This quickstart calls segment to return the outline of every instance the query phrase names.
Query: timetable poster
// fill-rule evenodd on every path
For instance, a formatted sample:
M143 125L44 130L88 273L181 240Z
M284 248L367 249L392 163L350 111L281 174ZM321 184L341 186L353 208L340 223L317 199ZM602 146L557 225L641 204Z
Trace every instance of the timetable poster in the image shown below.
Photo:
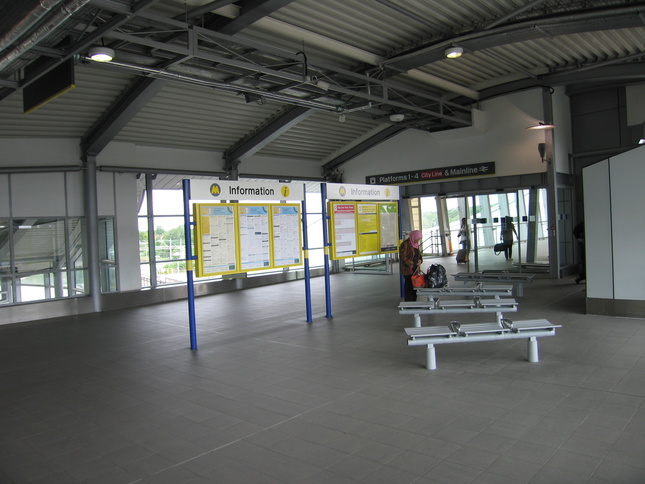
M239 236L240 262L242 271L270 267L270 256L269 211L269 205L243 205L238 205L239 225Z
M385 253L392 252L396 252L398 248L398 216L397 203L379 203L380 242L380 252Z
M370 255L379 253L378 212L378 203L357 203L357 210L358 214L357 218L358 244L358 255Z
M196 270L197 277L201 277L224 273L237 272L236 241L236 217L234 205L226 204L195 204L193 212L197 216L196 225L197 234L196 243L198 259Z
M295 265L299 265L302 263L300 214L299 205L281 205L272 205L273 258L273 267L283 267Z
M352 203L341 203L331 202L331 211L332 216L331 220L333 240L333 248L332 258L335 259L353 257L357 255L356 219L356 205Z

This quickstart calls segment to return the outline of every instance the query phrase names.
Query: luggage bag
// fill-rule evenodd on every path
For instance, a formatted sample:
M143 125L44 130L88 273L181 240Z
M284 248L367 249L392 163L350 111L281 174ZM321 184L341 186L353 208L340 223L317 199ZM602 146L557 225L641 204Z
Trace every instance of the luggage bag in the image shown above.
M466 249L459 249L456 256L456 260L458 264L461 263L467 263L468 261L468 250Z
M497 256L500 252L504 252L504 251L506 248L506 244L504 243L499 243L494 245L494 251Z

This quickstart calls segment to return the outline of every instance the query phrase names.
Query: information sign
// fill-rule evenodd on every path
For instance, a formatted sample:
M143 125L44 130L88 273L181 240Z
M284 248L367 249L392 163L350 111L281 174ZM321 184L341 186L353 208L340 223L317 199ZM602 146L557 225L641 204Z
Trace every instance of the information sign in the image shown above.
M395 173L366 176L366 183L369 185L388 185L392 184L396 185L449 179L467 177L487 176L495 174L495 162L485 162L473 164L462 165Z

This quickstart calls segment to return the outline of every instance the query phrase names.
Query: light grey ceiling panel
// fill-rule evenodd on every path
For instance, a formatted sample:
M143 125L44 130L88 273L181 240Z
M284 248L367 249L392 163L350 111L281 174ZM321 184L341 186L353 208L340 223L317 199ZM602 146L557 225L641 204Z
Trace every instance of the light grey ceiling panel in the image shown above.
M52 12L33 22L24 16L39 1L25 0L23 9L8 0L0 0L0 131L0 137L62 137L79 139L87 153L99 152L113 140L157 146L210 150L224 154L228 170L254 155L328 165L355 155L357 146L373 146L388 137L378 133L411 129L433 132L471 126L471 109L483 99L533 87L560 85L589 88L611 80L614 84L645 83L645 2L629 0L305 0L240 0L216 2L209 0L94 0L63 3L77 6L61 24ZM22 115L22 90L69 58L76 64L76 87L28 115ZM87 59L92 46L113 48L115 57L110 65L98 65ZM455 60L445 58L446 47L461 46L464 54ZM284 111L298 107L298 116L289 122ZM404 114L403 123L389 116Z

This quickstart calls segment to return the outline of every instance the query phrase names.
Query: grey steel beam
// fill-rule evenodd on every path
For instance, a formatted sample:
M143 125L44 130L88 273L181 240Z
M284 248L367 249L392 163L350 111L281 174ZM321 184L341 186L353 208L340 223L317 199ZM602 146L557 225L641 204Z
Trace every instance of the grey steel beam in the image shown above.
M314 113L315 110L303 107L295 106L282 112L277 116L269 121L262 127L239 142L224 153L225 170L229 170L234 165L242 161L252 155L277 138L294 126Z
M360 154L372 148L382 142L398 134L408 128L397 125L392 125L379 132L379 133L360 143L354 147L346 151L332 160L326 163L322 166L324 174L331 173L338 167L354 158Z
M645 52L634 57L644 59L638 62L631 62L620 65L613 64L596 67L582 68L578 67L574 69L543 75L536 78L524 79L480 90L480 101L519 91L545 86L555 87L565 85L569 86L577 84L584 85L591 85L599 83L626 82L641 82L645 80Z
M107 145L139 111L142 107L160 91L168 81L164 80L148 78L138 78L126 94L120 97L107 114L100 118L81 140L81 147L83 155L91 154L95 156L101 152Z
M293 2L295 0L243 0L237 3L241 5L240 14L237 18L231 19L218 18L217 20L207 25L207 28L230 35L234 35L263 17L269 15L275 11Z
M624 4L624 6L558 15L531 19L490 29L470 32L465 34L444 39L440 41L386 60L381 64L385 69L389 69L399 72L405 72L443 59L445 49L451 45L459 45L466 51L475 51L525 41L548 37L605 30L641 27L643 22L640 14L644 7L643 2L637 4Z

